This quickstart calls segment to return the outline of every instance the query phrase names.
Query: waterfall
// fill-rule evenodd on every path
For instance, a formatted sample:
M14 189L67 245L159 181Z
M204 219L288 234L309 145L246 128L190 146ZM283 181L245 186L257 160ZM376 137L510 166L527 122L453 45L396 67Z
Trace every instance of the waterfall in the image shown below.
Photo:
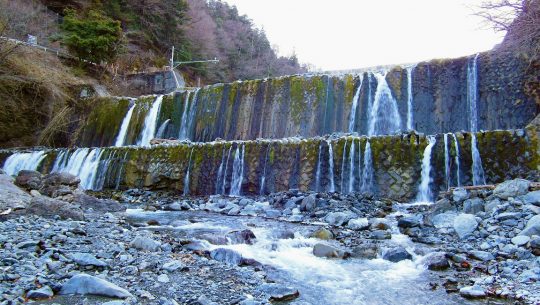
M181 125L179 134L179 138L180 140L184 140L188 138L187 134L188 132L188 121L189 101L191 93L190 91L187 91L184 103L184 106L181 119Z
M368 139L365 146L364 155L364 165L362 178L362 182L361 191L364 192L369 192L373 191L374 170L373 167L372 154L369 140Z
M347 141L346 139L343 149L342 154L341 173L341 178L340 187L341 193L344 193L345 189L344 185L344 181L346 166L346 153L347 145Z
M386 74L376 74L378 82L374 102L369 117L369 125L368 136L386 134L392 134L398 132L401 127L401 119L398 112L397 103L393 96L386 80Z
M215 189L215 193L217 194L224 193L222 192L221 191L221 186L223 175L224 166L225 160L225 147L223 147L222 154L222 158L218 171L216 178Z
M412 77L415 66L411 66L406 68L407 74L407 130L413 130L413 102L412 81Z
M3 170L9 175L13 176L18 174L19 171L24 170L37 170L42 161L46 158L47 154L43 151L35 151L37 152L25 153L17 153L13 154L7 158L3 166Z
M354 192L354 181L355 183L354 171L355 165L354 167L355 151L355 144L353 139L350 148L349 158L350 160L349 179L349 185L348 192L350 193Z
M200 88L197 88L195 92L191 105L188 118L187 127L186 138L189 139L193 140L194 136L194 122L195 124L197 105Z
M122 175L122 173L125 169L126 161L129 153L127 150L123 158L119 160L121 164L118 170L116 179L115 184L115 189L118 190L120 186Z
M91 150L87 148L75 149L68 157L69 152L59 153L54 163L53 170L50 172L66 172L79 177L81 181L79 186L83 189L88 190L100 190L99 185L95 184L97 179L100 184L101 180L106 178L100 176L106 175L106 170L103 172L103 166L100 162L105 151L99 147Z
M445 175L446 189L448 190L450 187L450 160L448 142L448 134L444 134L444 153L445 171Z
M266 174L268 158L269 153L271 145L269 143L266 151L264 164L263 173L261 180L261 182L259 194L262 195L264 194L265 188Z
M358 149L358 191L361 191L362 181L362 156L361 147L361 143L359 140Z
M244 161L245 147L242 143L242 149L240 150L239 146L236 147L235 156L233 166L233 174L231 184L230 196L241 196L241 188L243 180L244 172Z
M162 123L158 130L156 134L156 138L161 139L163 138L165 131L169 124L171 120L169 119L166 120L166 121Z
M475 133L471 133L471 140L472 162L473 185L485 185L486 183L483 166L482 167L482 162L481 158L480 153L477 147L477 141Z
M188 164L186 172L184 179L184 182L183 195L186 196L189 194L190 184L190 171L192 156L194 149L194 147L192 147L189 157Z
M155 100L145 119L144 124L143 130L140 136L140 141L139 139L138 145L143 146L150 146L150 142L155 136L157 122L163 98L163 95L159 95Z
M227 156L227 158L225 161L225 165L222 180L221 190L221 194L225 194L226 184L227 180L227 176L228 166L232 150L232 144L229 148Z
M321 165L322 146L322 140L319 145L318 159L316 173L315 191L318 192L320 191L320 183Z
M326 133L327 112L328 108L328 103L330 87L330 75L328 75L327 78L326 95L325 102L324 117L323 126L323 130L322 134Z
M115 151L113 151L104 161L102 156L99 159L101 160L97 169L93 184L92 189L97 190L102 190L105 184L105 180L107 179L107 174L111 163L116 156L119 152ZM104 151L103 150L102 155L103 155Z
M456 184L459 188L461 186L460 169L460 153L459 144L457 138L455 134L452 134L454 140L455 152L456 173Z
M363 75L360 75L360 83L353 98L350 115L349 122L349 130L348 128L349 133L355 132L354 131L356 116L357 109L360 96L360 92L362 87L363 79Z
M428 139L429 143L425 149L423 155L421 171L421 182L419 186L419 189L417 197L417 202L432 202L433 198L432 197L432 193L430 188L430 184L432 181L430 174L431 174L431 160L432 150L436 142L436 138L433 136L429 136Z
M478 127L477 116L477 110L478 88L477 61L479 54L476 54L472 60L469 60L467 68L467 102L468 100L470 115L469 113L470 122L469 126L471 132L476 132Z
M54 162L51 172L58 172L60 168L65 167L65 166L69 159L69 150L63 150L59 152Z
M130 107L127 113L122 122L121 127L116 139L114 146L116 147L120 147L124 146L126 140L128 128L136 105L136 103L133 103Z
M330 183L329 186L329 192L335 192L334 170L333 150L332 145L330 141L327 141L328 145L329 159L329 172L328 174Z

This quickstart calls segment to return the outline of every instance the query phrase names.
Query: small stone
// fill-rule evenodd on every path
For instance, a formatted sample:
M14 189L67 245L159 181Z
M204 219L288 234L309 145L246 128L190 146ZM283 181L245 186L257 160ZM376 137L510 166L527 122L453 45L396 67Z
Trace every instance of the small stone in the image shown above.
M358 218L356 219L352 219L348 221L347 227L352 230L365 230L369 228L369 222L367 218Z
M163 274L162 274L158 276L157 281L161 283L166 283L170 282L170 280L168 276L169 275Z
M400 246L387 250L383 255L383 259L396 263L403 260L412 259L412 255L404 248Z
M476 286L467 286L460 289L460 295L466 298L482 298L486 296L486 294L483 288Z
M150 238L141 236L137 236L131 243L131 247L141 250L146 251L154 252L159 250L161 245L161 243Z
M386 230L374 230L376 231L372 231L369 236L370 239L382 240L387 239L391 239L391 232L390 232Z
M517 246L522 246L528 243L531 237L523 235L519 235L511 239L512 243Z
M335 258L345 258L349 256L349 254L344 251L338 249L328 245L319 243L314 246L313 250L313 254L318 257Z
M95 256L88 253L72 253L71 256L72 260L76 263L81 266L89 266L102 267L106 267L107 265L106 263L96 258Z
M215 260L218 261L223 262L227 264L239 266L242 262L242 255L235 251L230 249L222 248L217 248L219 249L215 249L210 252L210 257Z
M426 256L422 258L421 263L425 265L429 270L433 270L437 271L444 270L450 267L450 265L447 258L446 257L446 253L442 252L433 252L426 255Z
M471 257L474 259L480 260L486 262L492 260L496 259L495 258L490 252L484 251L473 251L469 252L470 257Z

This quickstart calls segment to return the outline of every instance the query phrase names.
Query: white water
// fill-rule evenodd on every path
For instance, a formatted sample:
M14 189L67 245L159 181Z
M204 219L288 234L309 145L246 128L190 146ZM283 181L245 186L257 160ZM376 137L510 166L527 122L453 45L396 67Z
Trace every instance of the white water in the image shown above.
M35 151L37 152L25 153L17 153L13 154L7 158L3 166L3 169L6 174L14 176L18 174L22 170L37 170L42 161L46 158L47 154L43 151Z
M480 153L477 147L477 141L475 133L471 133L471 141L472 161L473 185L485 185L486 183L484 171L481 158Z
M412 81L412 77L415 66L411 66L406 68L407 74L407 130L413 130L413 102Z
M198 98L200 89L199 87L195 92L191 105L189 113L186 136L187 139L192 139L194 135L193 134L195 128L194 127L196 114Z
M127 113L122 122L121 127L116 139L114 146L116 147L120 147L124 146L127 135L128 128L136 105L134 102L130 107Z
M460 153L459 144L457 138L455 134L452 134L454 140L455 152L456 173L456 184L459 188L461 185L460 166Z
M368 134L369 136L376 135L393 134L399 131L401 127L401 119L398 112L397 103L393 96L385 78L386 74L376 74L378 82L374 102L369 117L369 125Z
M368 139L365 146L364 155L364 165L362 178L362 182L361 191L364 192L369 192L373 191L374 170L373 167L372 158L372 154L369 141Z
M432 149L436 142L436 138L433 136L429 136L428 139L429 142L423 153L422 167L421 176L421 184L420 182L417 198L416 197L417 202L426 203L433 201L432 194L430 187L432 181L431 174L431 161Z
M236 148L235 155L233 166L233 173L232 177L230 195L233 196L241 196L241 188L243 180L244 172L244 161L245 147L242 143L241 151L238 145Z
M356 115L359 99L363 81L363 75L360 75L360 82L356 92L353 98L352 103L349 121L349 130L348 128L349 133L350 133L354 132L354 128L356 119Z
M361 147L361 143L359 140L358 147L358 191L361 191L362 183L362 154Z
M162 123L158 130L156 134L156 138L160 139L164 138L164 135L165 131L169 124L171 120L169 119L166 120L166 121Z
M354 183L355 179L354 172L355 165L354 167L355 153L355 144L353 139L350 147L349 158L350 162L349 177L349 185L348 192L350 193L354 191Z
M330 183L329 188L329 192L335 192L334 170L333 150L332 145L330 141L327 141L328 145L329 159L329 172L328 174Z
M223 192L221 192L221 185L223 174L225 159L225 147L223 147L222 155L222 159L219 167L216 179L215 188L215 193L218 194L223 194Z
M227 156L227 158L225 161L225 165L222 179L221 190L221 194L225 194L226 185L227 181L227 176L228 166L232 150L232 144L229 148Z
M321 165L322 146L322 141L321 141L319 146L318 159L316 173L315 191L318 192L320 191L320 183Z
M266 175L268 158L269 153L271 145L269 143L266 151L264 164L263 173L261 180L261 182L259 194L262 195L264 194L265 190Z
M346 161L347 145L347 141L346 139L343 149L342 154L341 173L341 180L340 185L341 193L345 193L345 179L344 181L346 166Z
M193 146L190 152L188 164L186 172L184 179L184 183L183 194L185 196L189 194L190 186L190 172L192 156L194 149L194 147Z
M186 95L184 102L184 106L181 119L181 125L179 135L179 140L183 140L187 139L188 125L188 118L189 104L191 92L187 90Z
M469 126L471 132L476 132L478 123L477 122L477 110L478 88L477 61L479 54L476 54L472 61L470 59L467 68L467 97L469 106L470 116L470 121Z
M140 139L138 143L139 146L150 146L150 142L155 136L157 125L156 127L163 98L163 95L159 95L153 103L151 108L146 116L142 133L141 134Z
M98 179L98 171L100 175L105 175L103 168L100 164L104 151L100 148L91 149L85 148L81 148L71 152L67 151L59 153L54 163L53 170L50 172L66 172L79 177L81 181L79 186L83 189L88 190L100 190L99 184L103 178ZM99 183L95 183L97 179Z
M446 189L448 190L450 187L450 160L448 142L448 134L444 134L444 153L445 171L445 175Z

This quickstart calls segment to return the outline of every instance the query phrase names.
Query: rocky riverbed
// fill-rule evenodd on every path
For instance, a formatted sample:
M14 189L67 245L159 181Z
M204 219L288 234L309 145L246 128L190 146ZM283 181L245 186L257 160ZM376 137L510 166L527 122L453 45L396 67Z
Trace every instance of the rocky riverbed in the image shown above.
M65 173L43 176L38 173L22 171L13 183L10 177L0 175L0 305L30 302L41 304L263 304L284 302L294 304L538 304L540 300L540 215L540 193L526 180L508 181L494 188L468 190L459 188L443 194L435 204L403 204L365 194L305 193L293 190L262 197L238 198L215 196L200 198L183 198L177 194L131 190L88 195L77 188L78 179Z

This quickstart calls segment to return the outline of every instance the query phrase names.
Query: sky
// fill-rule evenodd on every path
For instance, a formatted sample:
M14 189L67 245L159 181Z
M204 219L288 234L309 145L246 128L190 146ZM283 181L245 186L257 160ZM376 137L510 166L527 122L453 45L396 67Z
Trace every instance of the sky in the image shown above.
M277 45L280 55L288 56L295 52L302 63L309 63L322 70L343 70L383 65L412 63L435 58L449 58L472 54L490 49L502 41L503 35L485 27L480 18L472 15L474 7L483 0L284 0L224 0L232 5L236 5L240 13L248 15L257 27L264 29L272 45Z

